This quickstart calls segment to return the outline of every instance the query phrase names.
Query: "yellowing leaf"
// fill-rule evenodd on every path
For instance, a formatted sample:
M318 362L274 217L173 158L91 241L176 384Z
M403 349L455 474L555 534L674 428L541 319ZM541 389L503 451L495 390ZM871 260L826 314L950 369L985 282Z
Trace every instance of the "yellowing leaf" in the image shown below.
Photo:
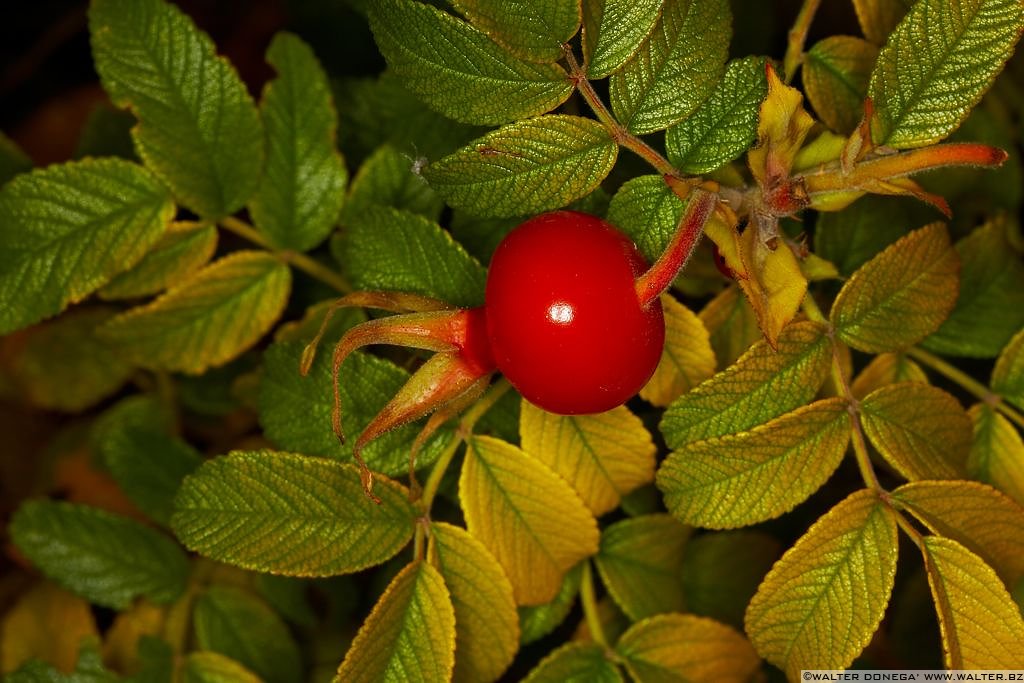
M901 486L891 494L894 498L908 508L910 512L936 534L958 541L993 567L1008 586L1013 587L1024 575L1024 508L989 486L975 482L959 481L920 481Z
M640 392L640 396L655 406L664 407L683 394L714 374L716 366L716 358L711 346L709 333L699 318L685 306L668 294L662 294L661 299L665 320L666 334L664 350L654 374Z
M928 378L924 371L912 360L902 354L890 353L884 353L874 357L871 361L854 380L851 387L852 394L858 399L862 399L875 390L884 386L900 382L915 382L928 383Z
M779 516L807 498L825 482L838 465L846 449L850 433L850 424L845 399L833 398L811 404L748 431L692 443L672 453L663 463L658 472L657 482L670 512L685 523L712 528L728 528L744 526Z
M459 483L459 494L469 532L489 549L504 569L513 586L516 604L533 605L549 602L558 594L564 574L582 559L598 552L598 535L596 522L579 497L565 481L538 460L512 445L492 437L480 436L470 440Z
M667 514L653 514L622 520L607 527L602 534L600 550L595 560L603 581L616 604L634 621L665 612L682 612L685 606L683 594L682 573L683 549L691 531Z
M865 433L873 444L897 472L909 480L928 479L953 479L964 478L966 474L965 465L971 442L971 423L960 403L951 395L933 386L916 382L903 382L882 387L866 397L861 404L862 421Z
M813 118L802 107L803 96L798 90L783 83L769 64L767 69L768 93L760 108L757 144L748 154L748 160L751 171L761 187L768 191L787 179L795 157L814 122Z
M986 404L978 404L967 410L973 424L973 439L967 462L967 471L969 476L991 485L1009 496L1019 504L1024 506L1024 442L1015 427L1004 417Z
M463 529L449 524L437 522L431 528L435 558L431 561L438 569L448 588L454 611L456 629L454 674L452 680L458 683L484 683L498 679L512 661L519 647L519 622L511 584L492 554L476 539Z
M803 67L802 78L808 99L821 119L833 130L843 133L849 133L855 129L863 116L863 104L872 68L878 53L878 47L858 37L837 35L828 37L818 42L807 51Z
M740 295L740 290L736 284L723 290L704 306L698 315L710 334L710 341L716 355L718 367L725 368L731 365L753 344L762 337L757 324L756 315L745 297Z
M745 620L746 631L758 652L769 661L785 671L790 680L797 680L801 669L815 668L846 669L868 643L882 619L894 584L898 544L895 516L870 490L861 490L851 495L818 520L772 568L748 607Z
M622 683L623 679L616 665L610 661L604 648L594 643L569 642L558 648L542 660L522 683L565 683L569 681L575 681L591 683Z
M282 313L289 296L291 278L289 269L273 255L257 251L241 251L220 259L147 305L130 310L109 321L99 330L103 338L117 345L128 358L146 367L199 374L212 366L221 365L235 358L265 334Z
M569 483L596 516L617 508L622 495L654 480L655 447L651 437L639 419L623 406L601 414L565 416L549 413L524 401L521 408L520 423L523 450L546 465Z
M430 564L416 561L404 568L392 581L355 637L334 679L336 683L378 683L382 681L394 681L431 683L450 680L454 666L455 632L455 617L448 590L440 573Z
M5 674L13 671L30 659L37 658L49 663L64 672L75 670L81 639L90 636L98 637L98 630L88 603L50 582L40 582L23 594L7 612L0 623L0 673Z
M711 437L737 433L766 422L810 401L824 382L831 364L831 346L822 326L812 322L799 322L788 327L778 340L778 350L772 350L765 340L755 344L739 360L675 401L664 414L660 427L669 447L677 450L689 443Z
M774 235L766 236L760 222L747 227L740 239L741 256L747 276L738 278L738 283L754 310L757 317L759 327L771 346L776 348L780 333L798 312L807 288L807 279L793 252L786 243Z
M116 276L97 293L104 300L130 299L155 294L184 279L203 266L213 257L218 241L218 231L213 225L186 221L172 222L163 237L133 268Z
M867 39L878 45L884 44L888 36L912 4L914 0L853 0L853 2L862 31Z
M1008 592L993 570L977 556L954 540L931 536L924 539L924 560L941 628L945 664L948 669L1024 669L1024 618Z
M262 683L261 679L235 660L216 652L208 651L197 651L189 654L185 660L184 673L184 683Z
M899 350L912 345L937 329L953 309L958 295L959 259L944 225L933 223L910 233L888 247L855 272L841 290L833 305L830 316L840 338L857 350L876 353Z
M144 601L138 601L127 610L119 613L105 634L102 649L103 661L114 670L123 673L135 673L140 666L139 642L145 636L159 637L165 621L165 609Z
M681 614L665 614L637 622L619 639L616 648L632 678L638 683L670 681L719 681L727 683L746 683L760 666L760 660L749 642L732 628L707 618Z

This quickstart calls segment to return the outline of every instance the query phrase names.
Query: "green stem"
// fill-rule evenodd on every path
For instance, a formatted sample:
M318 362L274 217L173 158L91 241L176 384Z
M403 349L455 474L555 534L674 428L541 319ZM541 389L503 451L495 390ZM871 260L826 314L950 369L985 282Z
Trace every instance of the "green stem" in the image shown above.
M580 591L582 606L586 623L594 642L604 648L608 648L608 642L601 621L597 602L592 569L590 560L584 562Z
M804 0L802 7L788 35L788 44L784 60L785 82L791 84L797 68L802 63L804 56L804 47L809 29L820 4L822 0Z
M221 219L219 224L227 230L273 253L284 262L328 285L342 294L350 293L352 289L351 285L339 274L314 259L303 253L291 250L279 250L273 247L268 240L249 224L233 216L228 216Z
M419 500L421 509L428 514L445 472L452 461L461 443L467 439L476 423L511 387L507 380L502 378L493 385L465 414L460 421L455 437L444 450L435 464L424 486L422 494Z

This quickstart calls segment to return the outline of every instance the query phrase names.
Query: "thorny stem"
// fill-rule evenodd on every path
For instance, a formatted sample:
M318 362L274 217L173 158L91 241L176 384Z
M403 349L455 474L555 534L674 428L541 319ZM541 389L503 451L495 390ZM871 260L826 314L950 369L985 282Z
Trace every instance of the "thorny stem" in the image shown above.
M249 224L233 216L228 216L221 219L218 223L225 229L273 253L284 262L289 264L331 287L342 294L346 294L352 291L351 285L339 274L303 253L290 250L277 250L257 231Z
M784 59L785 82L791 84L797 68L803 61L804 55L803 51L809 29L820 4L822 0L804 0L803 4L793 26L789 32L787 49Z
M596 598L592 568L589 560L584 562L580 591L582 606L586 623L594 642L604 648L608 648L608 642L603 630Z

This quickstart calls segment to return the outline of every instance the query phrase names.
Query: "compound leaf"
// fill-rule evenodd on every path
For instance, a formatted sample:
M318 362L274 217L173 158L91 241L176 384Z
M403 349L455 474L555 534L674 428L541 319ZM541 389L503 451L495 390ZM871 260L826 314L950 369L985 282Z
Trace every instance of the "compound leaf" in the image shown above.
M682 612L685 606L681 576L684 548L691 531L667 514L653 514L622 520L603 529L600 548L595 561L604 584L615 602L630 619L634 621L665 612Z
M455 615L456 639L454 674L452 680L456 683L486 683L498 679L512 661L519 648L520 630L512 586L501 567L482 543L463 529L446 523L436 522L431 527L433 555L432 562L440 572L449 591Z
M639 418L623 406L598 414L562 416L550 413L524 401L520 415L520 430L523 451L541 462L568 482L596 517L617 507L623 495L654 479L655 447L651 436Z
M11 537L21 552L46 575L92 602L116 609L125 609L136 597L145 596L156 603L169 603L178 598L185 589L189 568L185 553L167 536L134 520L88 506L45 500L24 503L14 515L10 527Z
M904 382L884 386L869 394L861 403L862 422L866 435L893 468L908 480L929 479L957 479L966 476L965 464L971 444L971 422L961 405L953 396L936 387L918 382Z
M581 560L598 552L598 534L596 522L579 497L564 480L533 457L512 445L491 437L479 436L470 440L459 483L460 498L469 531L492 552L511 580L517 605L536 605L551 601L558 594L565 573Z
M214 254L219 239L215 226L182 221L171 223L167 231L151 250L132 268L116 276L98 292L100 298L108 300L129 299L147 296L161 292L168 287L188 278L197 270L208 263Z
M657 407L664 407L714 374L716 365L716 357L710 341L710 336L699 317L669 294L662 294L661 299L664 313L666 333L665 344L660 361L652 377L639 393L641 397Z
M453 4L470 22L496 42L518 57L533 62L555 62L563 56L562 44L568 42L580 27L580 0L547 0L540 2L525 0L454 0Z
M888 247L855 272L842 288L833 305L830 316L840 338L855 349L874 353L899 350L914 344L940 327L955 305L958 291L959 259L950 242L947 230L942 224L934 223L910 233Z
M663 4L661 0L583 0L583 39L582 44L589 79L601 79L618 70L634 55L651 32L659 16Z
M765 59L760 57L746 57L729 63L722 78L708 96L688 118L667 130L665 144L670 161L678 168L687 173L699 174L713 171L737 157L749 148L755 137L757 130L759 108L767 93L767 81L765 77Z
M1024 667L1024 653L1020 646L1024 639L1024 617L995 572L980 558L955 540L933 536L924 538L924 560L942 634L945 664L948 669L1016 669Z
M611 77L609 84L611 105L617 119L633 133L644 134L666 128L689 117L711 93L720 79L724 69L732 30L732 19L729 4L724 0L666 0L654 29L627 63Z
M94 61L103 86L116 106L132 109L139 122L132 131L137 151L144 161L170 188L180 202L205 218L216 219L239 210L257 188L264 163L264 138L258 112L244 84L228 61L216 54L214 43L179 8L163 0L98 0L90 5L89 21Z
M137 165L116 158L64 163L17 176L0 190L0 271L0 335L15 330L61 312L67 305L81 300L118 274L138 262L163 234L174 213L174 203L152 175Z
M289 268L271 254L260 251L240 251L220 259L148 304L128 311L110 320L100 330L101 337L117 346L127 358L145 367L199 374L211 367L225 364L245 351L269 330L284 310L290 290L291 276Z
M657 482L670 512L684 523L711 528L728 528L744 526L776 517L792 509L824 484L838 465L846 449L850 434L850 425L845 399L831 398L810 404L747 431L688 444L670 455L659 468Z
M956 129L988 88L1011 54L1024 25L1024 8L1015 0L964 0L955 4L942 0L926 0L914 4L890 36L880 53L871 77L868 93L875 104L871 135L874 143L900 149L923 146L940 141Z
M676 400L665 412L660 427L669 447L677 450L689 443L712 437L738 433L770 420L810 401L826 379L831 360L831 346L822 326L811 322L797 322L786 327L778 341L778 350L774 351L765 341L759 341L734 363Z
M411 538L416 514L403 487L378 475L373 490L383 501L377 506L364 495L356 467L320 458L264 450L234 453L208 461L186 479L176 499L172 526L179 539L188 547L211 558L249 569L295 576L327 576L348 573L382 563L398 552Z
M830 36L818 42L807 51L803 65L802 78L808 99L821 119L834 131L848 133L857 127L863 115L863 105L872 69L878 54L878 48L865 40L851 36Z
M748 607L745 620L746 630L758 652L769 661L785 671L789 679L797 679L801 669L822 667L846 669L869 641L882 619L894 584L898 543L895 515L869 490L861 490L851 495L818 520L772 568Z
M537 213L563 206L591 192L608 175L617 157L618 147L604 127L593 119L564 115L548 115L513 123L489 133L450 155L428 165L422 172L428 182L452 206L483 217L511 217Z
M615 648L633 679L639 683L675 680L692 681L710 680L743 683L752 677L761 664L757 654L746 639L732 628L704 617L680 614L663 614L640 621L632 625L620 638Z
M547 112L564 102L572 92L573 86L562 67L552 64L535 64L521 60L491 40L486 34L467 23L432 6L408 0L382 0L371 4L370 23L378 46L394 73L401 77L405 85L431 107L448 117L462 122L486 125L499 124Z
M994 391L1002 395L1011 403L1024 410L1024 327L1018 333L1014 335L1000 353L991 376L991 386Z
M266 236L271 244L279 248L306 251L321 243L332 230L341 210L347 174L343 159L336 149L337 118L327 77L309 46L293 34L282 32L275 36L267 51L267 60L277 71L278 76L265 87L259 108L266 134L267 148L266 168L259 186L248 207L255 227Z
M969 408L968 414L973 424L973 439L967 462L967 472L969 476L991 485L1013 499L1020 505L1024 506L1024 441L1014 426L1002 415L986 404L981 403Z
M586 681L590 683L623 683L623 679L616 665L609 660L604 648L594 643L586 642L569 642L556 649L541 661L529 674L522 683L563 683L567 681Z
M412 683L450 680L453 672L456 635L455 617L449 592L439 571L428 563L417 561L407 566L392 581L355 637L334 679L336 683L373 683L396 680Z

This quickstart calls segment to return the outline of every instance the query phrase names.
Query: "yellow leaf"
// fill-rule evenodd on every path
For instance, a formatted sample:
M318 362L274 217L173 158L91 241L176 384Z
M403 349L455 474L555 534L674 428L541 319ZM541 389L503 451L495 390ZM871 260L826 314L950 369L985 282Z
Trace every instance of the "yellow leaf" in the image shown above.
M755 311L759 327L771 346L776 347L778 338L782 330L798 312L807 288L807 280L792 250L785 241L777 236L766 236L757 223L748 227L741 237L741 254L749 277L738 279L738 283Z
M905 382L883 386L870 394L861 402L861 412L864 431L872 443L895 470L908 480L931 479L962 479L966 477L966 461L971 443L971 422L961 405L954 397L937 387L917 382Z
M504 569L513 586L516 603L520 605L534 605L550 602L559 592L564 574L581 560L597 552L599 539L596 521L574 490L560 477L535 458L509 443L491 437L477 436L469 442L459 484L460 498L469 532L489 549Z
M786 414L765 424L737 434L695 442L670 454L658 471L657 482L670 512L684 523L716 529L744 526L776 517L790 510L811 495L830 477L842 458L849 440L850 424L845 398L833 398L819 401Z
M98 630L88 603L50 582L40 582L23 594L4 616L0 626L0 673L10 673L30 659L40 659L67 673L75 671L81 640L87 637L98 637Z
M967 462L967 471L971 477L992 485L1015 500L1019 504L1024 506L1024 443L1020 434L1006 418L986 404L975 404L967 412L973 423L973 439Z
M334 679L336 683L378 683L382 681L401 681L405 683L449 681L453 673L455 640L455 617L448 590L440 573L432 565L415 560L395 576L357 633Z
M655 449L651 435L639 419L623 406L601 414L563 416L549 413L524 401L521 408L520 429L523 450L551 469L569 483L595 515L601 515L617 507L623 495L654 479Z
M616 648L632 678L638 683L670 681L714 681L724 683L746 683L759 667L760 661L751 644L739 633L732 628L708 618L681 614L664 614L637 622L619 639Z
M261 679L241 664L234 660L217 652L207 651L191 652L185 660L183 683L262 683Z
M666 333L664 351L654 374L643 389L639 393L641 397L657 407L664 407L684 393L714 374L716 366L716 358L710 342L710 335L699 318L671 295L663 294L661 300L664 312Z
M788 179L796 155L815 121L802 106L803 96L797 89L784 85L770 65L767 69L768 93L760 108L757 145L748 153L749 167L761 188L775 187L780 181Z
M906 13L913 0L854 0L853 2L860 25L864 34L867 39L880 46L884 44L889 35Z
M432 562L439 570L448 588L454 610L456 629L456 643L453 681L469 683L495 681L511 663L519 647L519 618L513 598L512 586L494 557L480 542L463 529L446 523L436 522L432 526Z
M1007 586L1012 587L1024 576L1024 508L989 486L975 482L963 481L922 481L902 485L891 494L934 533L957 541L976 554L995 569Z
M143 600L140 600L127 610L119 613L105 635L102 650L103 661L108 667L122 674L133 674L137 672L139 664L138 649L139 640L144 636L160 636L166 616L166 609Z
M753 344L761 338L755 313L746 298L740 295L740 290L736 284L725 289L708 302L698 315L710 334L711 345L715 351L718 367L725 368L731 365Z
M869 642L884 615L894 583L898 544L895 516L871 490L861 490L851 495L818 520L772 568L749 605L745 618L746 630L758 652L769 661L784 670L789 680L798 680L801 668L846 669Z
M858 399L862 399L875 390L883 386L900 382L915 382L928 383L927 375L915 362L902 354L892 353L883 353L873 358L870 362L853 381L851 389L854 396Z
M974 554L952 539L930 536L924 539L924 559L941 630L946 667L950 669L1024 669L1024 618L1008 592L993 570Z
M933 223L908 234L892 244L857 270L842 288L833 305L830 315L841 339L855 349L875 353L898 350L911 346L936 330L953 309L959 292L959 258L951 243L945 225Z

